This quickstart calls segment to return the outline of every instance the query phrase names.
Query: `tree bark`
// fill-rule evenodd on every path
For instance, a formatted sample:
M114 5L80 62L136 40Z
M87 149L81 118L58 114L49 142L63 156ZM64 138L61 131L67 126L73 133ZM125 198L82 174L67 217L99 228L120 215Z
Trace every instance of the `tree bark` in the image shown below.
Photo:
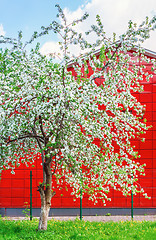
M39 221L38 230L47 230L47 224L50 208L51 207L44 205L46 206L41 206L41 210L40 217Z
M38 187L38 190L40 194L41 200L41 210L40 217L39 221L38 230L47 230L47 223L50 209L51 205L51 200L52 198L55 194L55 192L52 192L52 175L50 166L50 162L49 164L44 163L44 170L46 178L45 182L41 183Z

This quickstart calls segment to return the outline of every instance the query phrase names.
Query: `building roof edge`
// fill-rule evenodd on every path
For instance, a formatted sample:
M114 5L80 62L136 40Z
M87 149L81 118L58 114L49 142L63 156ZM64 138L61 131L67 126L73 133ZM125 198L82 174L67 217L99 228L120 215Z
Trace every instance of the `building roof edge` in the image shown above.
M150 56L148 57L156 58L156 52L148 49L147 48L143 48L145 51L145 55ZM70 67L76 62L74 60L70 60L68 64L68 67ZM94 51L94 54L97 55L100 53L100 49L98 49ZM133 47L135 48L130 49L133 51L134 51L138 48Z

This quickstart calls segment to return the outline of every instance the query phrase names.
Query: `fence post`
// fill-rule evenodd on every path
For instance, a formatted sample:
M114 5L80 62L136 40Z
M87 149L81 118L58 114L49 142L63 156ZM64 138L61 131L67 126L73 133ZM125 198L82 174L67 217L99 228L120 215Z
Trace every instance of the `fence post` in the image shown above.
M30 220L32 220L32 170L30 170Z
M81 180L80 193L80 220L82 220L82 194L83 196L82 191L82 172L81 175Z
M133 182L131 185L131 219L133 222ZM132 180L133 178L133 172L132 174Z
M82 187L80 190L80 220L82 220Z

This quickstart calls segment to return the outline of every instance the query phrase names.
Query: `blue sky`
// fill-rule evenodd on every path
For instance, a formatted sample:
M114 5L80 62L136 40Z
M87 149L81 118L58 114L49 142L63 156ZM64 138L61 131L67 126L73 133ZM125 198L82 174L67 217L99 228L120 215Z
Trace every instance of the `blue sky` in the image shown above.
M111 36L112 32L117 32L115 33L121 34L125 31L127 26L127 22L131 19L139 23L144 20L147 15L151 17L156 14L156 0L89 0L0 0L0 34L5 33L5 36L10 37L16 37L19 30L23 30L23 36L25 41L30 38L34 31L39 31L41 26L46 26L52 21L56 19L57 9L55 8L55 4L59 4L66 12L67 18L71 19L80 17L86 11L91 15L84 25L80 27L82 31L87 30L88 26L89 25L95 22L95 18L96 14L100 14L105 27L106 32ZM53 34L45 37L40 40L41 44L42 52L45 53L53 51L56 47L55 43L58 41L57 36ZM156 33L151 35L151 39L144 45L151 50L156 51Z
M78 7L78 6L83 4L86 1L82 0L75 1L69 0L35 0L0 0L0 25L2 24L4 31L6 34L6 36L16 37L19 30L22 30L24 38L26 40L32 35L34 31L39 30L41 26L45 26L49 24L51 21L56 19L57 10L55 6L57 4L58 4L63 8L68 7L71 11L75 11Z

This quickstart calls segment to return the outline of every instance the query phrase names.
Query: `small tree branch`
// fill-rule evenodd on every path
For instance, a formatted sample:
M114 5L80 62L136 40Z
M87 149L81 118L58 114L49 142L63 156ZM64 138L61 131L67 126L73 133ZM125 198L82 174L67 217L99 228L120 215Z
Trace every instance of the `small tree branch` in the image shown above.
M42 149L42 148L39 138L37 137L36 139L40 149ZM35 128L32 128L32 132L33 131L36 136L37 134ZM44 143L44 141L41 142Z
M42 151L41 155L42 159L42 163L43 175L43 183L47 182L46 181L46 174L44 170L44 152Z
M121 45L121 41L116 48L116 49L113 53L111 57L103 67L101 70L102 71L104 71L110 64L110 60L112 60L116 53L118 49ZM96 79L97 78L101 78L99 77L94 77L92 80L92 81Z
M10 140L12 139L8 140L5 141L8 143L15 142L15 141L28 138L37 138L35 139L39 138L37 139L43 139L43 137L41 136L29 134L28 135L20 136L15 139Z
M56 193L54 190L51 195L51 197L54 197Z
M102 71L103 71L107 68L110 63L110 60L112 60L116 53L118 49L121 45L121 41L116 48L116 49L113 53L111 57L107 63L105 64L101 70Z
M52 175L54 175L56 171L57 166L56 155L55 153L55 165Z
M40 129L45 140L46 137L45 133L43 129L43 124L42 119L40 114L39 119Z

